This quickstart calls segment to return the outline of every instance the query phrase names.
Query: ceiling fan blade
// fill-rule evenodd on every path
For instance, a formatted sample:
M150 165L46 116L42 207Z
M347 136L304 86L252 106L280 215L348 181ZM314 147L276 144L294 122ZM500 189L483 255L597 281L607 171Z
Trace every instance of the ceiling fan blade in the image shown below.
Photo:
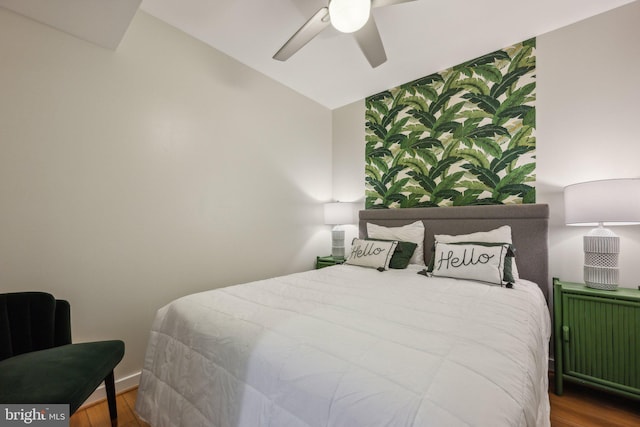
M328 8L324 7L319 10L287 41L273 57L273 59L284 61L288 59L305 45L330 24Z
M392 5L409 2L416 0L372 0L371 5L372 8L374 8Z
M372 14L364 27L354 33L357 43L372 67L374 68L384 63L387 59L384 47L373 15Z

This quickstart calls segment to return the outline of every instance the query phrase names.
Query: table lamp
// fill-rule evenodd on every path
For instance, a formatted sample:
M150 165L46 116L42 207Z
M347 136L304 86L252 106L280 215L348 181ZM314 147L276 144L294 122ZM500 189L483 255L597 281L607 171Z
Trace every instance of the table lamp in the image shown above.
M580 183L568 186L564 189L565 221L566 225L598 226L583 237L584 253L584 281L587 287L608 290L615 290L618 285L619 275L618 260L620 249L620 238L604 226L616 226L640 224L640 179L612 179Z
M339 259L345 259L345 249L344 240L345 232L341 227L341 225L353 223L353 206L351 203L333 202L324 204L324 214L325 224L330 225L334 225L332 232L332 257Z

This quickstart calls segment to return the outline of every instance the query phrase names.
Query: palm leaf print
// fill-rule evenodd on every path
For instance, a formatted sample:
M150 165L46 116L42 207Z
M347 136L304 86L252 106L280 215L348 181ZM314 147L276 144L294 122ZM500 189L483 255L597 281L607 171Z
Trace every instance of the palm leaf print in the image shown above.
M535 38L488 54L443 71L435 73L366 98L365 127L366 153L365 180L366 208L396 208L459 205L520 203L535 203L535 78Z

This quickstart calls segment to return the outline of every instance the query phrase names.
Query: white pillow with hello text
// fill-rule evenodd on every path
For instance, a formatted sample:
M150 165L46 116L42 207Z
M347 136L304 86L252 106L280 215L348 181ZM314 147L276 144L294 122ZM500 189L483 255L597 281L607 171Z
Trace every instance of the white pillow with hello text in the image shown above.
M498 285L503 284L503 274L505 258L509 248L508 244L495 246L487 246L468 244L463 245L442 243L437 242L435 246L433 269L433 276L448 277L480 281Z
M351 251L345 263L348 264L387 270L393 254L398 243L397 241L377 241L361 239L355 239L352 240Z
M491 243L506 243L513 244L512 239L511 226L505 225L486 232L477 232L468 234L456 235L446 235L442 234L434 235L435 242L440 243L478 242ZM512 265L512 272L514 279L518 279L519 277L517 266L514 258Z

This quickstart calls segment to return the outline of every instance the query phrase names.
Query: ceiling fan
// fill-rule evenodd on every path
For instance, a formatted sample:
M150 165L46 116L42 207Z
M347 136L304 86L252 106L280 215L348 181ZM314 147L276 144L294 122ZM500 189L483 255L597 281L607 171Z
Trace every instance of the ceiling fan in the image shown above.
M371 9L379 7L414 1L415 0L329 0L328 6L320 9L306 22L293 35L280 49L273 57L275 60L286 61L330 24L339 31L347 33L353 33L360 48L373 68L377 67L387 60L385 50L374 18L371 14Z

